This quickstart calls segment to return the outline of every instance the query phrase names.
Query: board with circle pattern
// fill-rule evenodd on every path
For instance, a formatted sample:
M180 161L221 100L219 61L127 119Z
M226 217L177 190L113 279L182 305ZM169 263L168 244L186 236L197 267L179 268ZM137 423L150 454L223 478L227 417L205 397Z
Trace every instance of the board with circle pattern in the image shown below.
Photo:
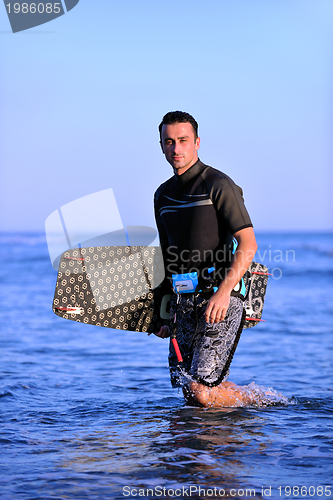
M163 256L160 247L122 246L112 246L108 247L93 247L70 249L61 256L52 310L59 316L74 321L115 329L148 332L156 332L167 322L170 293L161 286L164 278ZM244 304L247 318L243 328L254 327L261 319L268 278L267 268L261 264L253 262L244 278L248 293Z
M160 316L161 296L161 284L164 278L163 257L159 247L120 246L111 247L93 247L72 249L65 252L60 259L58 275L53 304L53 310L58 316L83 323L124 330L149 332L160 328L164 322Z

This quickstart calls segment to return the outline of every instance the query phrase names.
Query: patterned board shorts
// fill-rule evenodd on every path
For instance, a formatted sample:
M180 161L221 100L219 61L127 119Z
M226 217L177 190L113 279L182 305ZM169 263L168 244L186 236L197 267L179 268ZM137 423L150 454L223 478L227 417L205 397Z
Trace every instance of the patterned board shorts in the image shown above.
M206 323L204 315L208 299L197 297L197 310L198 324L197 333L191 344L191 339L195 330L194 303L193 295L181 295L177 315L177 341L184 360L182 368L191 378L207 386L213 387L228 379L230 365L239 340L243 325L243 301L237 297L231 297L226 317L223 321L215 324ZM169 360L172 387L181 387L183 377L177 365L177 358L170 341ZM171 299L171 317L173 317L176 305L176 295Z

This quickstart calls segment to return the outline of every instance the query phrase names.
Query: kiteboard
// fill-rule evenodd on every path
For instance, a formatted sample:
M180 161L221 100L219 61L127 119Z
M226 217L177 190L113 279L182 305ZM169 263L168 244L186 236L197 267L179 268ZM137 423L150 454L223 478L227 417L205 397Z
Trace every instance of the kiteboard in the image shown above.
M163 286L164 278L164 270L162 253L160 247L148 246L106 246L100 247L75 248L65 251L60 258L57 280L53 303L53 312L64 319L115 329L151 333L159 331L160 327L168 323L169 313L170 291ZM268 276L268 269L261 264L253 262L244 277L247 293L244 305L246 312L245 328L253 327L261 321Z

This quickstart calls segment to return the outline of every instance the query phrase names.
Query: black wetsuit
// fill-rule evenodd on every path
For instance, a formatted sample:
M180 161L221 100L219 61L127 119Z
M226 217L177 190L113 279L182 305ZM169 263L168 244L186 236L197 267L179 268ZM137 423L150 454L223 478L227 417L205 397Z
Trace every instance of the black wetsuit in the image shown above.
M245 207L242 195L242 190L225 174L211 167L204 165L199 159L190 169L180 176L176 174L158 188L155 194L155 215L165 266L166 276L171 278L171 274L199 271L212 266L217 270L227 268L230 261L229 249L231 244L233 234L242 229L252 226L251 220Z
M241 189L225 174L204 164L199 160L181 176L176 174L158 188L155 194L155 216L163 255L167 283L172 274L180 274L196 271L200 274L204 270L213 266L216 271L214 277L222 279L230 263L232 235L242 229L253 226L244 204ZM177 323L177 338L184 360L185 373L206 385L215 386L227 378L232 357L237 345L242 328L241 322L243 307L241 299L232 296L225 320L216 324L206 323L204 313L208 299L200 296L198 305L199 313L196 321L193 312L193 295L182 294L179 306L179 313ZM169 361L172 385L177 386L182 384L176 356L170 343ZM197 322L199 329L194 341L192 336ZM171 306L174 311L175 300L172 300Z

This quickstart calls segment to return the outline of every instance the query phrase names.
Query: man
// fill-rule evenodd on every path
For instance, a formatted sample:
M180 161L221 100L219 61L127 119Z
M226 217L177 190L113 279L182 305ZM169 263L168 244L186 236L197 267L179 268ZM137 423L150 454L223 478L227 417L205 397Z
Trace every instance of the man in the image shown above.
M177 302L175 294L171 302L172 317L176 311L177 338L184 360L184 368L187 375L187 382L183 387L184 396L189 403L207 406L237 406L251 402L246 390L230 382L226 382L232 357L237 345L242 328L243 304L240 297L232 296L234 289L250 265L257 248L253 227L242 198L242 190L225 174L203 164L197 156L200 144L197 121L187 113L176 111L166 113L159 127L161 147L166 159L172 166L174 175L157 189L154 200L156 221L164 260L166 280L170 280L172 276L196 271L199 278L207 277L208 268L217 286L214 292L180 294ZM171 343L169 358L172 386L182 385L174 351ZM162 338L170 336L169 327L162 327L156 335ZM232 256L231 251L233 237L239 245Z

